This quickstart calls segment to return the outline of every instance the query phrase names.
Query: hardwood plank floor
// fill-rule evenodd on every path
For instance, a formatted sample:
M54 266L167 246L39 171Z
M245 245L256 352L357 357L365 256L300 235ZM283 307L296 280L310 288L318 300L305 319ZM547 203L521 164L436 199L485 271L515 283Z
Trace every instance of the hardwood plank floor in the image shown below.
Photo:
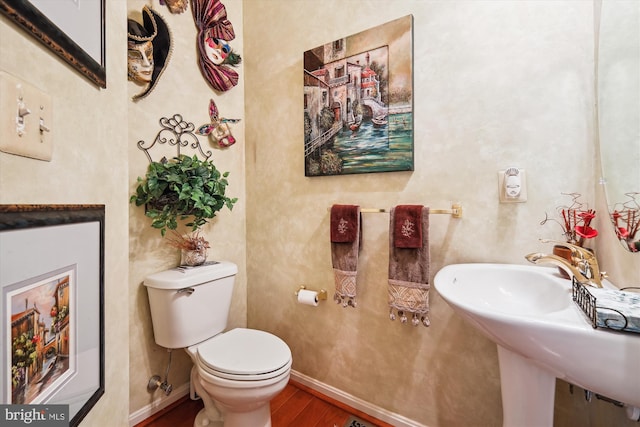
M343 427L349 418L353 415L378 427L394 427L381 421L321 394L316 391L296 382L290 382L281 393L274 398L271 402L272 427ZM135 426L136 427L192 427L196 415L202 407L202 400L193 401L187 396L167 408Z

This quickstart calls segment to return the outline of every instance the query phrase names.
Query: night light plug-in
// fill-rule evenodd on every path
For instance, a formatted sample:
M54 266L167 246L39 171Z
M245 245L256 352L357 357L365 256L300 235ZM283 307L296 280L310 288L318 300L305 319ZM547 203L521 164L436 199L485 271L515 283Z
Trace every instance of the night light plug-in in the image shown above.
M500 203L518 203L527 201L526 192L526 182L524 169L515 168L514 166L498 172L499 178L499 187Z

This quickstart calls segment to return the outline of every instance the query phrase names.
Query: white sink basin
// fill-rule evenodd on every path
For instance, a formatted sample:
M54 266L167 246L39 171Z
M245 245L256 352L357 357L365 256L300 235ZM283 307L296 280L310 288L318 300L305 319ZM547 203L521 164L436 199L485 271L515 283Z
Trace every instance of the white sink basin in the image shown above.
M640 407L640 334L616 332L604 329L594 329L580 308L572 301L571 281L563 279L557 272L557 268L504 264L451 264L440 270L433 280L438 292L453 309L498 345L503 403L504 426L552 426L555 378L559 378L588 390L633 406ZM614 288L612 284L604 280L604 286Z

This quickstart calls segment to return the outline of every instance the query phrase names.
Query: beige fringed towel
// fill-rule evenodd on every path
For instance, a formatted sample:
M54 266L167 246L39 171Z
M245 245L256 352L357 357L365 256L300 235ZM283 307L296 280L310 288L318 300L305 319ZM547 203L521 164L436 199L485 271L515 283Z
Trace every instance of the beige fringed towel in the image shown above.
M334 271L335 287L334 300L345 307L350 306L355 308L357 304L356 297L356 282L358 258L361 240L361 220L360 207L356 205L333 205L331 209L331 222L330 226L332 266Z
M411 323L416 327L420 322L425 326L430 326L429 313L429 276L430 264L429 241L429 208L421 205L400 205L391 209L390 215L388 301L390 309L390 320L396 320L395 309L402 323L407 323L407 313L412 313Z

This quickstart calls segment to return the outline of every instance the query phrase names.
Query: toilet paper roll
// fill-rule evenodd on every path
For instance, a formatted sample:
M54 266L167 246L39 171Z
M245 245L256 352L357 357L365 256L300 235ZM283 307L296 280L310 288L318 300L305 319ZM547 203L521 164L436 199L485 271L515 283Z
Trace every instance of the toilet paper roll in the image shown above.
M318 305L318 293L314 291L302 289L298 291L298 302L301 304L316 306Z

